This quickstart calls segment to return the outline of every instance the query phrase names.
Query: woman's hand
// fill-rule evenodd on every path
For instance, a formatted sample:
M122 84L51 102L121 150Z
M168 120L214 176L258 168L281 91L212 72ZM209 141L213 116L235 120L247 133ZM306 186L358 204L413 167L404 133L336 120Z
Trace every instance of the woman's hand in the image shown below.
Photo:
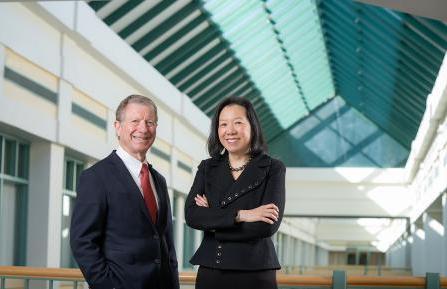
M269 224L273 224L274 222L278 221L279 215L279 209L275 204L271 203L272 204L263 205L251 210L242 210L238 211L238 216L237 214L236 222L254 222L261 221Z
M202 207L206 207L208 208L209 206L208 201L205 195L202 196L197 194L195 198L194 199L196 203L197 206Z

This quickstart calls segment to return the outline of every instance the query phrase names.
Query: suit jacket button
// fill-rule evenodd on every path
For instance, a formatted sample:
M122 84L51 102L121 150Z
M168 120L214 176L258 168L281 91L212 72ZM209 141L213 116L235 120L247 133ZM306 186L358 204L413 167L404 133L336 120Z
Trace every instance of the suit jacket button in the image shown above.
M238 193L234 193L236 194L233 196L238 197Z
M227 203L224 201L222 201L221 204L224 205Z
M216 260L216 263L219 264L220 264L220 260Z
M161 260L159 259L155 259L154 262L156 264L160 264L161 262Z
M220 245L219 244L217 248L220 249L223 247Z
M217 256L221 256L221 253L219 252L218 251Z

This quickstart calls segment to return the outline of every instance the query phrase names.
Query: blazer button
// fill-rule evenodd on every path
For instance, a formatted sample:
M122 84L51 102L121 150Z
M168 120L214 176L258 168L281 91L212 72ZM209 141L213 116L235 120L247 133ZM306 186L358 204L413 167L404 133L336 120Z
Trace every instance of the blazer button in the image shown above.
M219 244L217 248L219 249L222 249L222 246L220 245Z
M156 264L160 264L161 262L161 260L159 259L155 259L154 262Z
M218 264L220 264L220 260L217 259L216 262Z
M221 256L221 253L219 252L218 251L217 256Z

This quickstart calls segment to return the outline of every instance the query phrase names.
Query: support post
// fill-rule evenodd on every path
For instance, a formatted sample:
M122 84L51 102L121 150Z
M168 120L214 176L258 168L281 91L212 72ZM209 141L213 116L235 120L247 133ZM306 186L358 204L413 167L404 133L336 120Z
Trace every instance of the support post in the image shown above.
M347 281L346 272L344 271L334 271L333 274L333 289L346 289L347 287ZM431 289L435 289L433 288L428 288Z

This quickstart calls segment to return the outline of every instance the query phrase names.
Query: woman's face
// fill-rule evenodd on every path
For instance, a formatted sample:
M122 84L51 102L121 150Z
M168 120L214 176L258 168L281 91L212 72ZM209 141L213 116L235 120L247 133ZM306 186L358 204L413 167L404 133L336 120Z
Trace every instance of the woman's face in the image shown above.
M242 106L235 104L230 104L232 105L225 106L220 113L218 121L218 134L220 142L230 154L247 154L249 151L251 140L251 127L247 115L246 109Z

